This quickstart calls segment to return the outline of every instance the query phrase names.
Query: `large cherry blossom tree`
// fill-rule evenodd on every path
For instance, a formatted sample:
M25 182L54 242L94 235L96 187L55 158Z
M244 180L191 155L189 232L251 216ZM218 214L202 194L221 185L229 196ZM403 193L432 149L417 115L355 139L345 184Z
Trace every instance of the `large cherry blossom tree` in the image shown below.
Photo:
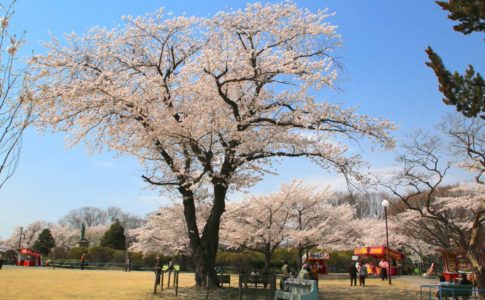
M315 99L316 90L334 87L338 72L331 52L342 43L335 27L327 22L329 15L325 10L315 12L299 8L290 1L279 4L249 4L245 9L219 13L211 18L177 17L165 18L163 9L152 15L136 18L126 17L124 25L113 29L93 28L85 36L67 35L65 43L55 39L46 45L47 54L33 57L31 83L26 95L35 104L40 126L68 132L72 145L83 140L94 150L108 149L139 158L147 173L143 177L149 184L177 192L182 201L190 245L196 268L196 282L200 287L208 277L210 286L218 285L214 267L219 241L219 228L228 192L254 185L270 168L274 159L285 157L307 157L323 168L333 168L350 179L355 178L360 156L347 153L348 145L364 137L387 149L394 145L387 132L394 127L388 121L357 115L354 108L347 109ZM195 200L200 190L208 192L211 199L211 210L201 229L198 225Z

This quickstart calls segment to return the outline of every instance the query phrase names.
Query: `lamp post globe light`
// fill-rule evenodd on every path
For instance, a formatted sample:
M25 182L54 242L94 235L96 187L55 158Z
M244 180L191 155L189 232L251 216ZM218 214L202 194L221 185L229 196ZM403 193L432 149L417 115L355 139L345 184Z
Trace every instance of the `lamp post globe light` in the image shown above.
M391 267L389 253L389 244L388 231L387 212L387 208L390 204L388 200L383 200L381 203L381 204L384 208L385 221L386 235L386 246L387 250L386 252L388 267L388 280L390 286L392 284L391 275Z

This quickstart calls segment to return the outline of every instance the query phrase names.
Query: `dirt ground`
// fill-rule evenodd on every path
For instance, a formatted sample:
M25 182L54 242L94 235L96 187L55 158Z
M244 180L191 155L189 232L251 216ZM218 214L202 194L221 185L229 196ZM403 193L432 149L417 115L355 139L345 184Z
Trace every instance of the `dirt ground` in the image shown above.
M165 290L161 293L159 287L157 295L153 295L154 273L150 272L135 272L84 270L58 269L11 267L7 266L0 270L0 299L206 299L206 291L194 288L194 273L181 273L179 280L179 297L175 298L173 289ZM420 299L419 286L425 284L434 284L436 280L419 277L403 276L394 279L391 287L387 282L372 278L368 279L366 287L350 287L348 280L341 276L322 276L319 282L320 299L327 299ZM208 299L238 299L238 288L237 276L231 276L231 287L209 292ZM246 289L244 299L269 299L269 291L261 289Z

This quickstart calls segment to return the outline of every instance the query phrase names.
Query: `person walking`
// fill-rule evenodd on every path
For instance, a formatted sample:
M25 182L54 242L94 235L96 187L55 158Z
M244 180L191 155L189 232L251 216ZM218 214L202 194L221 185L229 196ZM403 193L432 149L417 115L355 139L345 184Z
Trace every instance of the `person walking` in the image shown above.
M356 286L357 282L357 268L354 262L352 262L349 268L348 273L349 271L350 282L350 286Z
M359 277L359 282L360 286L365 287L365 279L368 274L367 269L367 267L360 262L359 263L358 271Z

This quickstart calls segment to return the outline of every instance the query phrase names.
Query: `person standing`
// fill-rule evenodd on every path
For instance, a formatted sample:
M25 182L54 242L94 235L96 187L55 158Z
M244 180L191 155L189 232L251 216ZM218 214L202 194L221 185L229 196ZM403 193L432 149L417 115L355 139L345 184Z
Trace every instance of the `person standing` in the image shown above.
M460 280L459 285L473 285L473 282L469 280L468 281L467 275L466 273L462 273L461 276L461 282Z
M0 254L0 271L2 269L4 261L3 254Z
M285 260L283 265L281 269L282 273L282 277L280 281L280 289L283 290L284 290L284 284L286 281L290 276L290 272L287 259Z
M84 269L86 262L86 253L83 253L80 260L81 260L81 262L80 269L83 270L84 270Z
M352 262L350 266L348 271L349 271L350 282L350 286L356 286L357 280L357 268L354 262Z
M306 264L304 264L298 275L298 278L301 279L311 279L310 276L310 270L308 265Z
M359 263L358 271L359 277L359 282L360 286L365 287L365 279L368 274L367 269L367 267L360 262Z
M380 269L381 267L381 280L383 281L388 280L388 271L389 265L387 261L383 258L383 260L382 258L379 264Z
M124 271L126 272L130 272L131 270L131 263L129 257L130 256L126 256L124 264Z

